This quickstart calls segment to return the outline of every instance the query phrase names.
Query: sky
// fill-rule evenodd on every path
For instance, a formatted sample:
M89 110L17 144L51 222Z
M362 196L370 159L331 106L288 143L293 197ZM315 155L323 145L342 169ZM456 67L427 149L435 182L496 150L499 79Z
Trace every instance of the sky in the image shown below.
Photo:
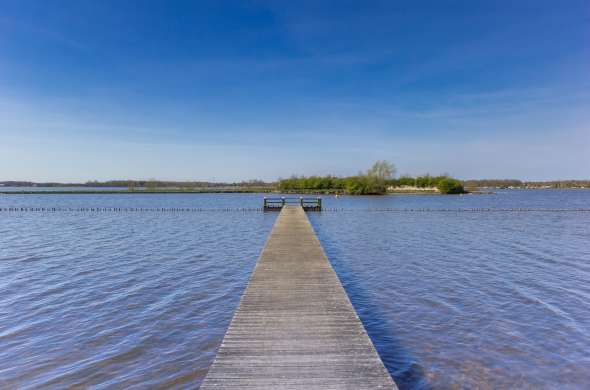
M0 0L0 180L60 181L65 182L117 179L144 179L234 181L254 179L272 180L293 175L352 175L369 167L377 159L395 163L399 174L450 174L459 178L515 178L527 180L590 179L590 4L587 0L549 1L258 1Z

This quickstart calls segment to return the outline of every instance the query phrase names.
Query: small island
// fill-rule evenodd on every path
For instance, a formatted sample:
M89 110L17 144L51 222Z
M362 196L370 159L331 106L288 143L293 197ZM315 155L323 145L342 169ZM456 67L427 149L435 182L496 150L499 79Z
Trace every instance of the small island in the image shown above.
M365 172L357 175L348 177L326 176L293 177L279 180L278 187L281 192L288 193L298 193L364 195L382 195L394 193L417 194L427 193L434 194L462 194L466 192L461 181L446 175L433 176L429 175L414 177L405 175L395 179L396 167L387 161L378 161Z

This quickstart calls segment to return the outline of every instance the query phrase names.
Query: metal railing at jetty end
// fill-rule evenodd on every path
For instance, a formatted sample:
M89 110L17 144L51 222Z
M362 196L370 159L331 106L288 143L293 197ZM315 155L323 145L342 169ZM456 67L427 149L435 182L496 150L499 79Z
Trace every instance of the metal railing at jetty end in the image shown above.
M322 199L319 197L315 198L297 197L288 197L272 198L264 197L263 211L280 211L284 206L291 205L298 205L302 207L305 211L322 211Z

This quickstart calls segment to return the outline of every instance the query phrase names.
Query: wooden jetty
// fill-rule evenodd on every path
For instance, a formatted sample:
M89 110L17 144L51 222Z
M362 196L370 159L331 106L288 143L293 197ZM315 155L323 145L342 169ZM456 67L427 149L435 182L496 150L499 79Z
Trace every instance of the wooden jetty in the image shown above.
M315 198L303 197L291 197L269 198L265 197L263 207L264 211L280 211L284 207L290 205L298 205L302 207L305 211L321 211L322 207L322 199L319 197Z
M332 389L397 389L376 351L318 240L301 206L285 205L282 209L259 259L237 310L200 390L223 389L291 389L295 390Z

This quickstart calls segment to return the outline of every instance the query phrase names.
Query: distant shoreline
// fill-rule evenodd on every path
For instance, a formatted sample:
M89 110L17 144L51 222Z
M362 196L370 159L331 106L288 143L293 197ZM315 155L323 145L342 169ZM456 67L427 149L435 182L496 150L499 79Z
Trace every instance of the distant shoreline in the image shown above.
M239 194L253 193L264 194L291 194L295 195L354 196L360 195L349 195L332 191L310 191L288 192L265 188L241 188L223 189L209 188L185 190L181 189L142 189L130 190L126 189L116 190L48 190L20 190L14 189L4 192L0 186L0 195L102 195L100 194L109 195L115 194L128 195L153 194L230 194L234 193ZM471 189L463 195L483 195L496 194L495 190L590 190L590 188L582 188L578 187L568 188L556 188L552 187L548 188L495 188L487 187L485 188ZM375 196L418 195L445 195L435 191L407 191L393 190L381 195Z
M267 189L214 189L193 189L189 190L175 189L140 190L21 190L2 191L0 186L0 194L7 195L59 195L70 194L77 195L81 194L85 195L106 194L176 194L184 194L219 193L270 193L274 191Z

